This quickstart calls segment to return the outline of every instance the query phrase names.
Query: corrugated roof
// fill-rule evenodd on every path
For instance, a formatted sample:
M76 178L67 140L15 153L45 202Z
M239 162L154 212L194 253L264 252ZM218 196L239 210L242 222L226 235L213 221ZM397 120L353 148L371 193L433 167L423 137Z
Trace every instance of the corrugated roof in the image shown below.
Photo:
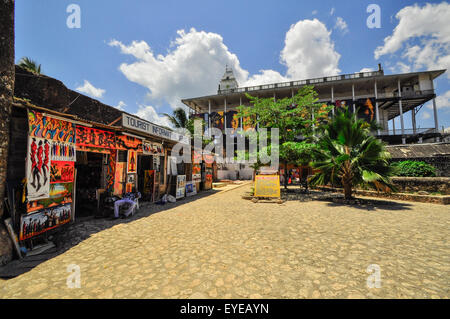
M417 144L399 145L387 146L387 149L393 158L396 159L421 158L450 155L450 143L432 143L428 144Z

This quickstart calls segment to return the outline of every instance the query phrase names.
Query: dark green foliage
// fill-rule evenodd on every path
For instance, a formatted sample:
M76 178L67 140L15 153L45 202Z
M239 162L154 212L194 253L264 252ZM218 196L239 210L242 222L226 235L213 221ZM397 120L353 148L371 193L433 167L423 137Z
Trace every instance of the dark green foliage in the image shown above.
M395 173L397 176L412 177L432 177L436 176L436 169L432 166L422 161L414 161L408 160L406 161L396 162L391 165L396 169Z

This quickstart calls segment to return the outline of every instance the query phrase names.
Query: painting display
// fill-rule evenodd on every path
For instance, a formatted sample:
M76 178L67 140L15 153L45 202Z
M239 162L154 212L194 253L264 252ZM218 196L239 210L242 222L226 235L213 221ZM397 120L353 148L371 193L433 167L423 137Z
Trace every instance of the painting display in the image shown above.
M42 138L53 141L67 143L76 143L76 127L73 123L66 121L58 119L52 118L41 113L33 110L28 110L29 134L30 137Z
M114 190L113 194L116 195L122 195L124 190L125 179L124 174L125 167L125 163L121 162L117 162L116 165L114 183Z
M164 150L162 145L158 143L146 142L145 141L142 145L143 153L145 155L150 155L163 156L164 154Z
M56 142L52 142L51 151L52 160L57 161L70 161L75 162L76 160L76 149L75 144L70 143Z
M73 183L56 183L50 185L49 195L48 199L67 198L72 198L73 192Z
M64 183L73 182L74 180L74 172L75 168L74 165L76 163L69 161L53 161L52 159L51 163L50 176L50 182L51 184L56 183Z
M56 227L63 225L71 220L71 210L72 204L65 204L60 206L45 209L32 214L22 215L21 219L20 236L19 235L20 240L24 240L36 236Z
M144 184L143 191L144 195L153 195L154 190L155 178L155 170L145 170L144 173Z
M191 182L186 182L186 195L187 197L192 196L197 194L196 186L195 182L189 181Z
M35 201L27 202L27 213L30 213L45 209L45 208L49 208L61 205L63 204L72 203L72 198L71 196L68 196L64 197L48 198Z
M116 148L115 134L112 132L91 128L86 127L84 126L76 125L76 146L92 147L113 149Z
M127 172L128 174L137 172L137 152L135 151L128 151L127 170Z
M143 146L142 139L126 135L116 135L116 148L120 150L142 151Z
M108 192L113 192L114 190L114 183L115 173L117 158L117 150L115 149L110 149L110 153L107 157L107 162L106 183L106 188Z
M186 176L187 175L179 175L177 176L176 191L176 199L182 198L185 197Z
M45 139L34 137L29 137L28 142L28 146L26 167L27 189L27 199L31 201L49 197L50 179L50 167L51 159L50 148L51 146L49 141Z
M206 167L205 170L205 174L204 189L207 190L211 189L212 188L213 176L213 169L210 167Z

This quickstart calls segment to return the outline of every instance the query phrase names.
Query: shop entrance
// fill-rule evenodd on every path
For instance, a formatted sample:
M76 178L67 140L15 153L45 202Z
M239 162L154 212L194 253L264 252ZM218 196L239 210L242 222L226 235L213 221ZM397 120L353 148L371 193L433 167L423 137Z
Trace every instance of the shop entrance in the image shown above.
M138 155L138 189L141 193L143 201L147 201L151 202L155 201L155 193L157 180L155 174L156 174L155 167L153 160L153 156L149 155Z
M106 165L104 165L108 155L99 153L77 151L77 159L75 166L77 174L76 181L76 204L75 208L77 217L92 216L96 214L98 205L97 196L104 188L105 171Z

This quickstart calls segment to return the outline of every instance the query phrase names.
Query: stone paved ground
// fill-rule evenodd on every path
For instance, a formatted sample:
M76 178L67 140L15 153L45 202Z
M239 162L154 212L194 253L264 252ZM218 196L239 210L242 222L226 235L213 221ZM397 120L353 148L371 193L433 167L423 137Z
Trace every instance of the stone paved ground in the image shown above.
M450 207L441 205L416 203L375 201L373 206L350 207L323 201L300 202L292 200L281 205L272 203L255 203L241 199L241 195L250 190L249 185L226 192L220 192L153 214L143 210L130 221L103 221L112 224L101 229L63 253L39 265L30 271L10 280L0 280L0 297L7 298L272 298L450 298ZM81 268L81 288L68 288L66 284L68 264L78 264ZM367 269L372 263L381 267L381 288L367 288ZM86 230L98 221L72 226L71 232Z

